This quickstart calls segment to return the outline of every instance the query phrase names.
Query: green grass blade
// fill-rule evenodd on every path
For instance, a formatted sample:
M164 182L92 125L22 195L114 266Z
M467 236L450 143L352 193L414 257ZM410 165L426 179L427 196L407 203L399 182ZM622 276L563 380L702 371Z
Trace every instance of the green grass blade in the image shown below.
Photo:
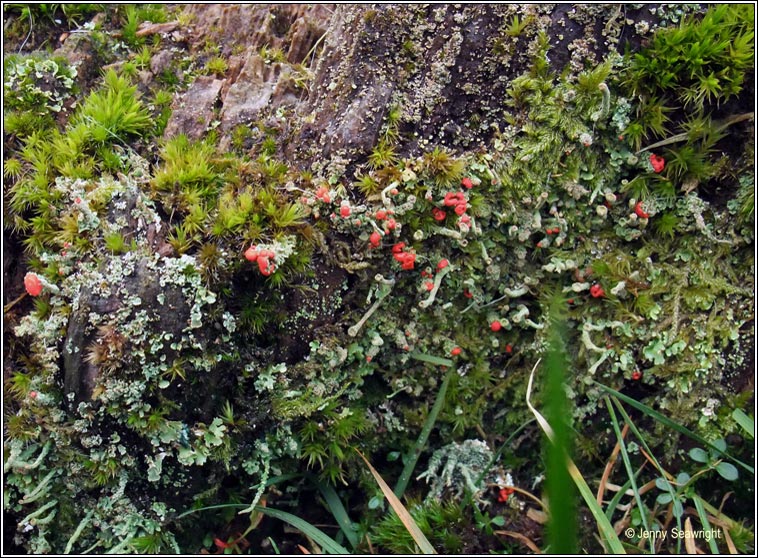
M583 477L574 463L566 456L568 464L568 471L591 512L597 524L604 545L605 547L605 543L612 553L617 554L625 554L624 546L612 526ZM528 407L535 417L539 425L550 439L554 435L549 424L541 414L533 406L530 401L534 372L539 364L539 360L533 368L528 381L526 397L526 402Z
M176 519L180 519L186 516L203 511L218 509L235 508L245 508L249 507L249 504L219 504L217 505L212 505L186 511L179 515Z
M619 401L614 397L610 398L616 406L633 433L637 438L645 450L662 477L666 482L667 490L671 497L672 502L677 502L677 497L673 487L667 478L665 469L660 464L652 451L648 445L645 439L632 421ZM681 515L675 515L678 529L682 531L681 519ZM681 538L677 538L677 552L679 554L682 540Z
M453 373L455 369L450 367L442 382L434 404L425 422L421 432L409 456L407 457L405 465L394 489L394 494L401 499L411 478L413 471L422 452L438 416L444 405L446 392Z
M333 486L322 482L312 477L314 483L324 498L331 512L354 551L358 546L360 541L353 522L351 520L342 502Z
M742 428L750 437L750 438L754 438L754 419L749 416L740 409L735 409L732 414L732 417Z
M356 449L356 451L366 464L377 482L381 490L407 530L423 554L436 554L435 550L410 514L384 480L361 452Z
M646 532L650 531L647 519L647 514L637 487L635 476L627 451L626 445L617 419L611 403L607 395L604 399L609 412L614 430L620 447L622 458L628 477L640 514L643 525ZM649 541L651 553L655 553L654 541L651 537Z
M275 542L272 537L267 537L269 542L271 543L273 549L275 554L278 555L282 554L281 553L279 549L277 544Z
M615 494L608 504L605 514L608 520L611 521L615 510L620 501L623 497L625 493L631 486L630 480L627 480ZM638 470L637 474L640 472Z
M554 323L549 333L548 347L544 365L546 380L545 398L547 419L554 433L552 439L546 440L546 463L545 484L549 505L549 517L547 525L547 536L551 553L560 554L575 554L577 550L577 536L575 492L572 488L567 456L571 455L573 442L570 428L566 418L570 416L568 400L564 386L565 372L568 368L561 337L562 324Z
M609 387L595 381L593 381L594 384L616 398L627 403L661 423L709 448L716 451L720 451L717 447L695 433L642 403ZM720 452L724 456L736 463L752 474L754 474L754 468L725 452Z
M186 516L203 511L218 509L233 508L245 508L249 507L249 504L241 504L222 504L207 506L195 509L188 510L178 515L176 519L180 519ZM302 473L290 473L282 475L269 478L265 484L266 487L274 485L284 481L290 480L301 477ZM259 489L260 483L249 488L252 490Z
M285 522L294 527L310 538L324 550L327 554L349 554L349 551L319 529L301 518L290 513L275 509L261 506L256 506L254 510L262 514Z
M429 355L415 351L408 354L410 357L420 361L425 362L432 364L445 366L452 367L454 363L451 359Z
M707 515L703 504L703 500L698 496L694 494L693 498L702 526L705 531L712 532L712 528L707 518ZM721 553L720 552L715 542L715 537L707 537L707 541L709 545L712 554L716 555Z
M612 554L626 554L624 547L610 522L606 517L602 509L597 502L594 495L579 471L571 461L569 464L569 471L579 491L590 510L598 526L603 541L607 544Z

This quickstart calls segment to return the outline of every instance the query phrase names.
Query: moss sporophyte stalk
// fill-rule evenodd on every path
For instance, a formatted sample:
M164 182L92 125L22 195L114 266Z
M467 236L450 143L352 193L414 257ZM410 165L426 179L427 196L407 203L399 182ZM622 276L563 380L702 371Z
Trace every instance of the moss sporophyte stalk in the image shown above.
M7 233L19 247L9 288L20 298L8 310L8 377L6 381L5 510L16 523L15 542L29 552L197 552L240 542L230 510L257 514L261 508L298 512L317 490L358 538L356 549L414 551L413 542L386 506L356 447L392 482L415 455L405 502L440 551L513 550L494 531L519 529L530 506L541 514L542 467L525 398L526 378L549 344L555 316L565 323L567 422L576 433L574 460L591 483L616 441L607 438L606 387L629 396L706 441L746 437L733 413L747 406L743 372L749 363L754 307L753 141L743 83L752 70L752 22L741 5L698 8L689 17L668 7L629 8L628 18L648 23L642 48L593 48L571 38L572 49L553 48L549 6L441 6L339 7L308 71L296 69L306 51L257 47L229 55L227 42L182 40L198 8L105 7L106 18L66 40L90 40L94 56L117 55L122 62L84 81L84 68L46 57L15 56L5 69ZM571 9L579 27L603 20L604 40L633 33L623 9ZM682 462L679 439L663 427L648 426L642 434L664 468ZM223 78L201 127L173 96ZM642 493L643 506L620 493L618 503L647 521L662 520L667 511ZM288 12L273 11L261 20L285 47ZM375 79L336 66L362 52ZM262 553L259 532L284 545L269 523L245 536ZM324 134L319 127L334 107L348 107ZM465 547L460 533L482 533L480 547ZM251 97L270 86L271 98L253 110ZM729 451L744 461L750 448L736 440ZM238 122L231 118L234 97L247 103ZM182 24L161 33L140 22ZM364 42L381 35L381 57ZM742 484L723 485L744 503ZM636 468L641 449L624 445ZM397 14L420 25L397 28ZM731 525L739 551L750 549ZM170 105L178 115L164 135ZM439 50L432 39L450 31ZM460 52L477 59L475 73ZM544 544L535 522L535 547Z

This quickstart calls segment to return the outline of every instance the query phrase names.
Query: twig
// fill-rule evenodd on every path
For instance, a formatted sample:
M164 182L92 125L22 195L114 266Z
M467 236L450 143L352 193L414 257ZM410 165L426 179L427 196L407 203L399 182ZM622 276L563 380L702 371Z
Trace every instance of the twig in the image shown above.
M8 312L8 311L25 297L28 295L24 292L18 297L14 300L4 306L3 312L4 314Z
M682 132L641 149L635 153L638 154L653 149L688 139L689 135L687 132ZM755 113L751 112L738 115L736 115L719 122L714 128L716 132L720 131L734 124L742 121L752 119Z

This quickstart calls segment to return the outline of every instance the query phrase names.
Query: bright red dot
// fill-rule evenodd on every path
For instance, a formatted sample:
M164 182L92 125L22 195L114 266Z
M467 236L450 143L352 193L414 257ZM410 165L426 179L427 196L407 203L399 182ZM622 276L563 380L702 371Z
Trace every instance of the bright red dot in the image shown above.
M651 154L649 159L655 173L660 173L665 167L665 159L662 157L655 154Z
M24 285L26 290L29 295L33 296L37 296L42 293L43 287L42 282L36 274L30 272L25 275L24 280Z

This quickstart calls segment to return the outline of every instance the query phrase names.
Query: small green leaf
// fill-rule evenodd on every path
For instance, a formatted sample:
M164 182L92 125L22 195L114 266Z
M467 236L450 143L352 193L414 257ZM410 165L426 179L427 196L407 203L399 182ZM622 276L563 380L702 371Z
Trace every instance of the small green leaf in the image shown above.
M662 365L665 361L663 354L665 349L665 344L659 339L651 341L643 350L643 353L647 360L651 362L656 365Z
M390 462L396 461L400 456L400 452L396 451L391 451L387 456L387 461Z
M662 504L660 505L665 505L671 502L672 500L672 496L670 493L666 492L667 493L660 493L656 499L657 503Z
M655 486L661 490L668 491L670 486L668 482L665 478L661 477L660 477L655 480Z
M502 516L497 516L491 519L491 523L496 526L501 527L505 525L505 518Z
M725 479L731 481L735 481L738 477L738 471L735 466L729 463L725 462L720 462L716 468L717 472Z
M726 442L722 439L717 439L712 442L712 444L717 450L721 452L725 452L727 447Z
M689 453L690 458L697 462L702 463L707 463L709 459L708 453L701 448L692 448Z
M677 474L676 481L679 486L682 486L687 483L690 479L690 475L684 472Z

